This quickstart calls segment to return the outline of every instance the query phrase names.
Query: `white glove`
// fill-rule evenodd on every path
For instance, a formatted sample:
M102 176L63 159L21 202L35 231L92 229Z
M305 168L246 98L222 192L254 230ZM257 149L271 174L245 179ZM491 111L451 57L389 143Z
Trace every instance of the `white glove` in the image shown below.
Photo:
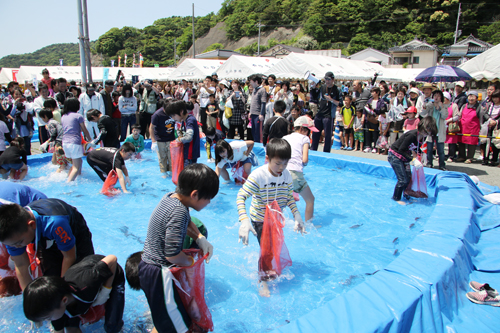
M239 242L243 242L244 245L248 245L248 238L250 230L256 237L258 235L257 234L250 221L248 218L244 218L241 222L241 225L239 229Z
M207 265L208 264L213 254L213 245L210 244L205 237L206 236L200 236L196 241L197 244L199 248L203 251L204 255L208 253L209 254L206 260Z
M125 180L126 184L129 186L131 186L131 181L129 177L127 176L126 175Z
M151 146L151 150L154 152L158 152L158 149L157 142L153 142Z
M47 150L49 143L49 141L46 141L46 142L40 145L40 148L42 152L47 152L48 148Z
M305 227L302 219L300 214L296 214L295 217L295 222L294 231L298 233L300 232L302 234L306 233Z
M414 158L410 163L410 165L414 166L416 169L417 170L421 169L422 167L423 169L423 165L418 159Z
M92 306L95 306L103 304L109 299L112 288L109 288L102 286L96 298L92 304Z

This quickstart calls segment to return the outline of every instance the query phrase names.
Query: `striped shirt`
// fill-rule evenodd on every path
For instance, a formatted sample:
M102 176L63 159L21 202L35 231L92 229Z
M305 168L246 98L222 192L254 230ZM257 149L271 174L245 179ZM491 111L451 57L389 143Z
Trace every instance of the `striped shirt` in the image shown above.
M245 204L245 200L249 197L253 197L250 208L250 220L254 222L263 222L265 214L266 206L276 200L281 210L288 206L291 210L293 215L299 214L293 195L293 181L290 172L286 169L282 172L281 176L276 177L271 174L268 168L268 164L260 167L252 172L243 186L239 191L236 200L238 211L240 221L247 217Z
M178 199L170 197L175 193L172 192L165 195L161 200L151 215L150 219L142 256L142 260L146 263L161 266L168 266L173 265L165 258L175 256L181 252L188 225L191 219L188 208L181 203Z

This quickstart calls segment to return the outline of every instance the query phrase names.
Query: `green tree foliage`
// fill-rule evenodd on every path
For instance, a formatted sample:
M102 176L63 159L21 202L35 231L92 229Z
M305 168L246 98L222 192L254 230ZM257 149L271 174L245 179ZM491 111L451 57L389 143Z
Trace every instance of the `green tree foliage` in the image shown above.
M493 44L497 44L500 43L500 21L497 21L490 25L486 25L482 26L478 29L478 32L479 38L485 41Z
M224 48L223 44L219 43L215 43L209 46L209 47L205 49L204 53L207 52L213 51L219 49L219 50Z
M64 65L69 66L76 66L80 64L79 51L79 46L75 43L66 43L64 44L53 44L31 53L16 55L9 55L0 59L0 67L8 67L17 68L22 65L27 66L59 66L59 59L64 59Z

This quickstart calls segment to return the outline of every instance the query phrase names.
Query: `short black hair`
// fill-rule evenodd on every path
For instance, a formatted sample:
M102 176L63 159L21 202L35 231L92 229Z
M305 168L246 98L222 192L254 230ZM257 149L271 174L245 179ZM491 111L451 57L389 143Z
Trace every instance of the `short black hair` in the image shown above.
M26 318L35 322L39 321L50 314L53 311L59 308L62 300L66 295L71 295L72 290L69 284L61 276L42 276L28 284L23 293L23 307Z
M232 160L233 158L233 150L231 146L228 142L223 139L220 139L216 144L214 149L215 155L215 163L216 165L222 160L220 156L220 155L225 149L227 152L227 159Z
M170 116L177 115L182 116L186 114L187 112L186 103L182 100L176 100L169 103L165 106L164 107L165 113Z
M276 80L276 76L274 74L270 74L269 76L268 74L268 78L274 78L272 79Z
M119 92L115 91L114 90L111 94L111 95L113 98L116 97L120 97L121 95ZM135 96L130 96L133 97Z
M215 98L215 94L210 94L209 97L211 97Z
M286 109L286 104L283 100L279 100L274 103L274 112L282 114Z
M131 85L129 84L125 84L122 89L122 91L121 95L124 97L126 97L125 91L126 92L128 89L131 92L129 97L133 97L134 93L133 95L133 89Z
M216 130L215 128L210 126L210 127L207 128L206 132L206 136L211 136L216 134Z
M136 123L137 124L135 124L131 126L131 130L136 129L137 129L141 130L141 126L140 125Z
M114 86L114 81L112 80L106 80L105 83L106 86Z
M379 97L381 94L381 89L378 87L374 87L369 91L372 92L376 92Z
M497 89L492 93L491 98L500 98L500 90L498 89Z
M41 82L40 84L39 82L38 89L40 91L44 89L47 89L48 91L48 87L45 83Z
M42 118L47 117L49 120L53 118L53 114L51 110L46 108L44 108L40 110L39 115Z
M133 290L141 290L140 284L139 273L138 267L142 259L142 255L143 251L138 252L134 253L128 257L125 267L125 271L126 279L128 283Z
M44 101L43 106L45 108L57 108L57 104L56 100L52 98L49 98Z
M352 96L347 94L347 95L344 96L344 101L346 99L350 99L352 102Z
M219 178L213 169L204 164L195 163L188 166L179 174L177 187L175 192L185 196L190 196L194 190L198 190L198 199L212 199L217 195L219 188Z
M18 86L19 85L18 82L14 81L10 81L12 82L9 82L7 86L8 88L9 89L15 86Z
M11 146L15 146L19 148L25 145L25 143L24 138L19 136L19 137L14 138L10 143Z
M65 78L62 77L58 79L57 80L58 85L60 83L67 83L67 80Z
M66 99L64 103L64 107L62 113L62 115L69 114L67 113L74 112L78 112L80 108L80 103L78 99L74 97L69 97L71 98Z
M269 160L273 159L274 157L279 158L283 160L287 160L291 159L291 155L292 153L290 144L285 139L279 138L272 138L266 146L266 153L267 155Z
M134 145L130 142L126 142L120 147L120 151L124 151L125 153L130 152L136 152L136 149Z
M27 222L31 219L31 215L22 207L18 204L15 203L11 204L5 204L0 206L0 243L10 238L16 234L23 233L28 230L28 226Z
M248 77L249 82L250 80L253 81L257 82L260 85L262 82L262 77L260 75L256 74L253 74Z
M210 79L208 80L213 81L213 77L211 76L206 76L205 80L206 79Z
M435 94L436 96L436 94L440 96L441 100L441 102L444 102L444 95L442 91L438 89L436 89L436 90L432 92L432 94L433 98Z
M93 117L100 118L98 117L102 114L100 110L94 109L89 109L91 110L87 111L87 119L89 122L93 120Z

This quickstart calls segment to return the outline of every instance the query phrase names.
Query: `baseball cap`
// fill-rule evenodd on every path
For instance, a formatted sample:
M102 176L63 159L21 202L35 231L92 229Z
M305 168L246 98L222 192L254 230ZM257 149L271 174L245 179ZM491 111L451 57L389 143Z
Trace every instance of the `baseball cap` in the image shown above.
M334 72L328 71L330 72L326 72L325 77L325 79L329 78L331 79L335 79L335 77L333 73Z
M295 120L294 123L294 127L306 127L310 129L311 131L315 132L319 132L319 131L314 125L313 120L306 116L301 116Z
M454 85L458 86L463 87L461 88L465 87L465 82L463 81L459 81Z
M417 111L416 107L412 106L408 108L406 112L407 113L417 113Z
M449 92L446 91L444 92L443 93L444 98L448 99L449 101L453 101L452 100L451 96Z
M468 97L470 95L476 95L474 96L479 97L478 92L474 90L472 90L467 93Z

